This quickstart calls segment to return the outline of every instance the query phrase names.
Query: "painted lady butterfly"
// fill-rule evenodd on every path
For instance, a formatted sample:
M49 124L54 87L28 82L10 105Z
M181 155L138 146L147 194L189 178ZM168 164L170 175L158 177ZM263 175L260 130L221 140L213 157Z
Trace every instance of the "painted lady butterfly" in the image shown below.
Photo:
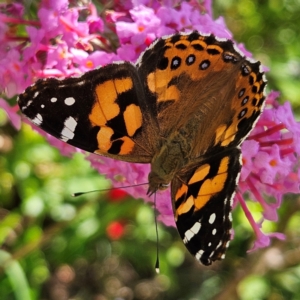
M179 233L188 250L205 266L219 259L223 259L230 240L232 223L231 212L232 200L241 170L241 155L240 144L250 132L261 113L264 103L264 89L266 82L259 63L245 58L230 40L220 39L212 35L202 35L197 32L188 34L182 33L158 39L142 54L135 65L128 62L114 63L86 73L78 78L69 78L62 80L51 78L38 81L19 96L18 102L22 112L35 124L47 132L61 140L84 150L116 159L130 162L151 164L148 195L165 188L171 181L171 190L175 219Z

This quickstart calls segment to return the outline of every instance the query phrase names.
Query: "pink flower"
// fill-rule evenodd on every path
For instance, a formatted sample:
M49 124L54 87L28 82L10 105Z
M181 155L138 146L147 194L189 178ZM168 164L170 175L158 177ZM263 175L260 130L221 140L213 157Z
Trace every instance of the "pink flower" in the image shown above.
M36 56L39 51L47 51L48 49L42 42L45 35L45 31L42 29L38 29L35 27L31 26L27 26L26 29L30 41L31 41L29 45L24 49L23 54L23 59L24 61L28 61L32 59L33 61L37 61ZM40 64L39 68L43 67Z
M283 195L290 192L299 193L299 183L300 179L299 168L299 159L296 154L299 153L299 137L300 123L296 122L293 116L289 103L280 106L276 99L279 94L271 91L266 100L267 106L262 115L248 139L242 144L243 161L244 165L241 174L241 179L236 197L241 205L252 227L257 236L257 241L254 248L260 247L269 243L269 237L275 237L282 238L282 235L273 234L266 236L261 233L260 227L265 219L276 221L278 217L277 210L280 207ZM251 214L247 210L246 203L241 195L247 192L251 199L259 202L263 209L262 218L259 224L255 223ZM273 202L269 202L265 199L274 198Z
M71 58L71 53L68 51L70 50L68 46L65 41L59 41L56 45L50 48L47 52L47 61L45 66L50 69L54 68L58 70L63 74L67 74L67 71L72 61Z
M68 10L69 1L67 0L58 0L54 1L42 0L41 5L41 9L45 8L51 10L49 11L54 11L58 13L62 13Z
M155 39L155 35L153 34L158 29L160 24L160 20L155 14L154 10L150 8L140 5L130 10L131 22L125 21L120 21L116 22L116 30L121 43L122 44L131 43L137 47L144 43L149 33L152 33L153 37L151 38Z
M253 161L255 158L258 152L259 148L259 144L257 141L253 140L245 140L242 145L241 147L243 155L242 161L243 163L243 167L241 171L241 176L240 180L245 181L246 179L253 170L254 168Z
M289 174L291 167L292 162L286 157L281 157L280 148L278 144L273 144L270 148L268 152L266 151L259 151L256 156L253 160L254 161L253 166L256 173L260 176L260 180L264 183L269 184L273 184L276 179L276 175L286 176Z
M87 21L89 26L89 33L91 34L101 32L104 30L104 23L102 19L98 16L96 8L93 4L89 4L88 9L89 7L90 13L91 14L87 17Z
M24 74L28 73L27 66L22 62L20 54L17 49L10 49L0 61L0 86L5 92L5 93L9 98L23 91L25 87L31 84L31 81L24 77Z
M266 247L270 245L270 237L275 237L281 240L285 240L285 236L283 234L279 233L264 234L261 230L261 228L262 222L258 223L255 222L251 213L246 205L245 201L241 195L241 194L237 193L236 199L237 198L249 222L253 229L256 236L256 239L253 246L248 252L251 252L257 249Z
M9 5L8 5L4 3L2 4L0 4L0 9L3 13L5 11L6 14L15 17L22 17L24 13L24 8L22 4L16 3L9 3Z

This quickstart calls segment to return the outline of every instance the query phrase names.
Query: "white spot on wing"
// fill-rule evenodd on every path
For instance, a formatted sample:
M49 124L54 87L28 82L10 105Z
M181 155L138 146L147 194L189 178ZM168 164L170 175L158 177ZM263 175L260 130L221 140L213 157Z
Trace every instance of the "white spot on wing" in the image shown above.
M247 60L249 60L247 61L253 64L257 63L257 60L256 60L252 58L248 58Z
M67 97L64 101L66 105L70 106L74 104L75 103L75 99L72 97Z
M267 81L265 74L263 74L262 78L264 82L268 82ZM265 90L266 85L264 88Z
M235 43L233 43L233 47L235 51L243 57L245 57L245 55L238 47Z
M215 36L215 39L220 42L226 42L230 40L231 39L223 38L222 38Z
M195 60L195 58L193 56L189 56L188 59L188 63L192 64Z
M204 252L203 250L199 250L196 254L196 256L195 254L196 259L200 260L200 259L202 256Z
M36 91L33 97L34 98L35 98L40 94L38 93L40 92Z
M193 225L194 226L185 232L185 236L183 240L183 241L185 244L189 242L200 230L201 229L201 225L200 222L197 222Z
M33 101L31 100L29 100L26 105L22 106L21 109L23 112L27 107L28 109L28 105L29 107ZM17 101L19 102L19 98Z
M38 114L35 116L36 117L30 120L36 125L39 126L42 124L43 120L42 116L39 114Z
M262 65L259 65L259 72L262 73L264 72Z
M84 80L77 82L76 84L79 86L83 85L87 82ZM80 77L79 75L78 77ZM75 78L76 78L76 77L75 76Z
M212 231L212 235L215 235L217 231L218 230L214 229Z
M53 103L57 101L57 98L55 97L53 97L49 100Z
M211 224L213 224L216 218L216 214L214 213L210 215L209 222Z
M72 117L70 115L70 117L66 119L64 123L64 127L61 133L61 140L65 141L66 142L71 139L73 139L74 135L75 127L76 129L77 124L76 120Z

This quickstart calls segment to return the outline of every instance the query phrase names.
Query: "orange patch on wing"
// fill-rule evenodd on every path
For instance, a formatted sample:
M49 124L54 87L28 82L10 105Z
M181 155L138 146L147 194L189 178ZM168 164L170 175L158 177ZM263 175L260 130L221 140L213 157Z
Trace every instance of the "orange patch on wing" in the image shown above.
M207 43L202 40L198 39L199 40L195 40L191 42L191 45L199 45L205 49L207 48Z
M225 124L220 125L216 130L216 132L215 145L216 145L221 141L225 131L227 127Z
M221 53L223 53L224 49L223 51L223 48L217 45L209 45L208 44L207 49L212 49L216 50Z
M209 57L210 65L208 69L209 70L213 70L214 72L222 70L224 67L224 63L221 59L221 62L219 62L220 60L220 56L221 58L220 54L218 55L211 56ZM200 74L202 73L204 72L200 72ZM227 65L226 66L227 68Z
M229 157L227 156L225 156L221 161L218 171L218 174L226 173L227 175L229 161Z
M207 194L209 195L198 195L194 202L195 208L196 211L203 207L211 198L211 194Z
M179 100L180 92L176 86L172 84L169 88L168 85L170 79L167 75L166 71L158 70L154 72L149 74L147 78L147 84L150 91L157 94L157 101L159 102L163 101L176 100L174 101Z
M150 73L147 77L147 85L150 91L153 93L156 91L155 74L154 71L153 73Z
M190 41L188 41L185 39L181 39L174 44L174 49L176 46L176 45L180 44L184 44L185 46L189 46L190 45Z
M142 114L139 106L135 105L136 104L131 104L125 110L123 115L126 127L127 132L129 136L133 136L138 129L142 126Z
M197 169L189 181L188 184L192 184L196 182L198 182L204 179L209 173L210 169L210 165L209 164L205 164L197 168Z
M213 55L209 55L210 66L209 69L213 69L214 73L215 72L222 70L226 66L227 69L231 68L233 67L229 64L225 64L223 60L222 61L221 56L224 51L220 46L216 45L208 45L207 48L207 50L212 50L210 49L216 50L220 53L219 54Z
M118 139L123 141L122 147L121 145L121 151L120 149L119 155L126 155L131 153L133 149L135 144L133 140L132 140L128 137L124 136L126 137L119 138L121 139Z
M173 85L168 88L164 89L163 90L162 88L160 93L158 93L158 97L157 101L160 102L164 101L175 100L175 101L179 100L180 92L176 86Z
M97 102L93 107L91 113L89 115L89 119L92 125L95 126L103 126L105 125L107 120L103 113L103 112L99 104Z
M177 191L175 195L175 201L176 201L183 195L187 193L188 189L187 185L182 185Z
M131 89L132 89L133 85L132 79L128 77L129 78L125 78L113 80L109 80L97 85L95 89L96 101L89 116L90 121L93 125L104 126L108 120L110 120L117 116L120 112L119 105L114 102L118 99L118 95Z
M114 132L111 128L107 127L101 127L97 135L98 145L98 149L100 150L96 150L95 153L107 153L111 146L112 145L111 138L114 133Z
M226 146L228 145L234 140L237 130L236 125L235 127L233 123L226 131L225 134L224 138L221 144L222 146Z
M240 74L237 78L235 86L236 89L239 89L241 87L249 87L246 90L245 94L247 94L248 93L251 86L249 84L249 80L247 76L243 76ZM232 104L234 104L233 102Z
M179 215L186 213L194 206L194 199L191 195L189 198L176 209L176 214Z
M107 121L113 118L119 114L120 110L119 106L115 102L118 96L113 80L110 80L98 85L95 90L96 95L97 99L89 116L90 121L95 125L101 126L105 125Z
M117 91L118 94L120 94L129 90L133 88L133 82L131 78L129 77L125 78L119 79L114 80L115 87Z
M256 85L257 89L258 91L260 87L260 83L259 82L255 82L254 85L255 87Z
M147 84L150 91L154 93L156 92L157 94L157 90L162 89L166 89L170 78L167 78L164 70L158 70L158 69L154 72L150 73L147 77Z
M195 200L195 205L196 211L200 209L210 200L212 196L222 191L224 187L226 180L228 176L228 169L229 157L224 157L221 161L218 171L217 175L211 179L209 179L205 180L200 189L197 197Z
M224 51L221 46L215 45L208 45L204 40L204 38L200 37L196 40L190 42L186 36L182 36L177 42L173 44L170 38L166 40L166 49L164 56L168 59L168 63L171 64L172 60L176 56L180 65L176 68L170 68L170 65L166 68L162 70L158 68L147 76L147 85L150 91L157 94L157 101L159 102L172 100L179 101L181 94L176 85L169 86L169 84L172 79L176 79L180 80L180 76L184 74L189 76L191 80L198 81L207 76L207 72L199 72L199 63L205 60L209 60L210 64L209 68L215 72L224 68L224 64L221 60L221 55ZM189 55L193 55L195 60L190 65L185 62ZM212 49L217 50L220 54L212 55L207 52L207 51ZM182 44L186 46L185 50L175 47ZM202 47L203 51L196 49L201 49Z
M98 145L98 150L95 151L96 154L100 154L101 155L106 154L113 144L114 141L121 140L124 142L121 146L120 153L119 151L118 155L127 155L131 153L133 148L134 148L135 143L128 137L123 137L113 141L111 141L111 138L113 134L114 133L112 129L108 127L102 127L99 131L97 135Z
M253 82L256 82L257 78L257 75L253 72L251 72L250 76L254 77L253 78Z

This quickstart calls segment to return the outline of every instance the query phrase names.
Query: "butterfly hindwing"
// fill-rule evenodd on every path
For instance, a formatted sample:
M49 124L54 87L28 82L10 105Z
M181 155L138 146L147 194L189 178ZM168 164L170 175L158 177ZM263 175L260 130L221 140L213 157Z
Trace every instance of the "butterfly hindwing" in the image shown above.
M179 174L179 178L174 178L171 186L174 205L176 224L180 235L186 247L199 261L205 265L209 265L213 261L224 258L225 252L231 238L231 229L232 225L231 212L232 199L237 183L237 178L241 168L240 157L241 153L239 149L232 149L203 161L189 170L185 173Z
M61 80L51 78L44 80L39 80L20 95L18 101L22 111L31 121L50 134L70 144L87 151L117 159L136 162L151 162L154 144L150 142L148 136L156 136L154 119L151 115L151 111L147 108L144 93L135 67L129 63L112 64L86 73L82 76L77 78L73 77Z

